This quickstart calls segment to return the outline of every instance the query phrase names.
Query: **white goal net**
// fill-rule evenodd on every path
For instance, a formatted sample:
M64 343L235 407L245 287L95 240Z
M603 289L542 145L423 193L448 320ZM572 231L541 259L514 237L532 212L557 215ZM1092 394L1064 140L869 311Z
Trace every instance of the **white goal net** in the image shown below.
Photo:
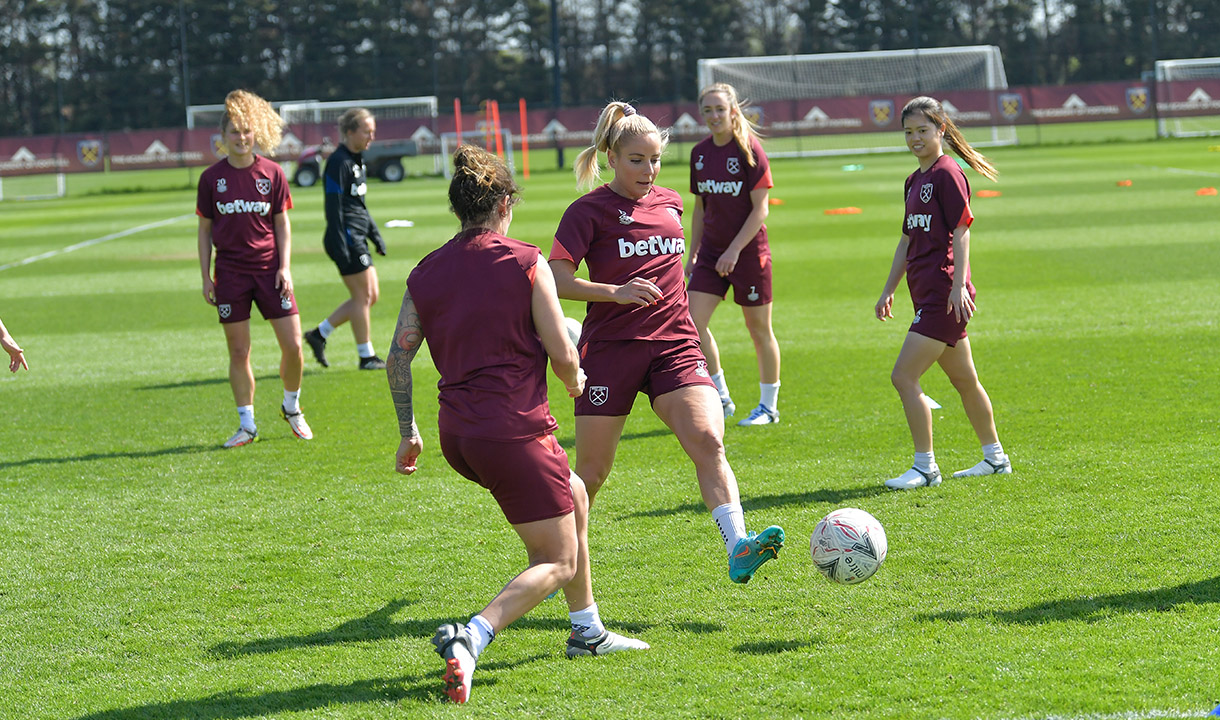
M0 174L0 201L53 199L65 197L67 190L67 178L65 173L61 172L23 175L10 175Z
M1220 135L1220 57L1206 58L1163 60L1156 61L1154 70L1156 83L1155 95L1158 124L1158 135L1162 137L1186 137Z
M895 115L905 100L918 95L930 95L940 100L971 143L984 146L1016 144L1015 127L1004 121L997 107L997 95L1008 87L1000 49L994 46L967 46L943 48L707 59L698 60L699 88L721 81L733 85L741 99L750 101L770 138L767 154L778 157L906 150Z

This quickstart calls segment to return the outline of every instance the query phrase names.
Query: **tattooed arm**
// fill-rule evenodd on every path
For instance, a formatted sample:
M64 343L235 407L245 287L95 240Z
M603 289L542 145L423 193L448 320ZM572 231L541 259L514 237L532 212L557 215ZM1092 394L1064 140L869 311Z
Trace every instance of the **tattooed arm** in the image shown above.
M388 379L402 439L396 454L396 471L403 474L412 474L416 469L416 461L423 448L413 412L411 363L423 340L423 333L414 303L408 290L404 296L391 347L387 356L386 365Z

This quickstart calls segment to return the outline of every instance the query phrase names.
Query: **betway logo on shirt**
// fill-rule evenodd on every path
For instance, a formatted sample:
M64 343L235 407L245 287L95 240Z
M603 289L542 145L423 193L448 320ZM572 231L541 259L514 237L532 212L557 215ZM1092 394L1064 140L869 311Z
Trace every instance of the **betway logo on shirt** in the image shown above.
M906 228L909 230L916 229L922 229L926 231L931 231L932 214L920 214L912 213L907 216Z
M743 181L726 181L705 180L697 182L697 189L698 193L717 194L731 195L735 197L739 195L743 187Z
M216 204L217 211L223 215L228 215L238 213L254 213L264 217L269 214L271 207L271 203L266 201L249 201L238 199L233 201L224 203L218 202Z
M655 234L646 240L641 240L634 242L629 242L622 238L617 239L621 259L636 256L672 254L685 254L684 238L665 238Z

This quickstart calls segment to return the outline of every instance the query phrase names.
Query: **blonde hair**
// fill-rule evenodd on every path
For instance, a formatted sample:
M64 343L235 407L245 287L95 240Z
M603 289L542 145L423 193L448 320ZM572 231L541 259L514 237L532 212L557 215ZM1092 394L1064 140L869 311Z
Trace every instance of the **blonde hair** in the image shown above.
M704 97L711 93L720 93L725 96L730 107L730 121L733 137L741 152L745 155L748 165L753 168L756 164L756 159L753 152L751 138L760 137L759 127L745 115L743 109L746 102L738 98L735 88L729 84L720 82L708 86L701 90L698 97L698 101L701 110Z
M345 138L350 133L358 129L363 121L369 118L373 118L373 114L368 110L364 108L351 108L338 117L337 123L341 138Z
M668 133L660 131L652 121L640 114L629 103L614 101L606 106L601 113L593 133L593 144L581 152L576 159L574 167L578 188L585 190L592 189L600 180L601 168L598 152L617 152L624 141L652 134L657 135L661 141L662 153L668 142Z
M508 196L510 207L518 202L520 190L504 163L494 155L474 145L462 144L453 155L454 172L449 188L450 209L461 221L463 229L487 224L493 217L501 198Z
M996 180L998 171L987 158L974 149L965 139L958 127L948 115L939 101L927 96L919 96L906 103L901 112L901 120L904 125L908 116L918 113L925 115L931 123L944 129L944 138L948 145L972 168L989 179Z
M240 123L252 131L256 145L269 155L274 155L281 144L285 122L276 110L264 98L245 90L233 90L225 98L224 105L225 109L220 122L220 130L225 133L231 124Z

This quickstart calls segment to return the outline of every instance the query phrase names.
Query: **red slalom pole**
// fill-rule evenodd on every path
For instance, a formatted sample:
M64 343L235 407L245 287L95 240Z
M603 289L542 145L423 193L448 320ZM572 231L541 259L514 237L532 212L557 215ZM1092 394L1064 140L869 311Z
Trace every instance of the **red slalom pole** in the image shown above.
M461 103L460 98L454 98L454 111L456 135L456 145L460 146L462 142L462 126Z

